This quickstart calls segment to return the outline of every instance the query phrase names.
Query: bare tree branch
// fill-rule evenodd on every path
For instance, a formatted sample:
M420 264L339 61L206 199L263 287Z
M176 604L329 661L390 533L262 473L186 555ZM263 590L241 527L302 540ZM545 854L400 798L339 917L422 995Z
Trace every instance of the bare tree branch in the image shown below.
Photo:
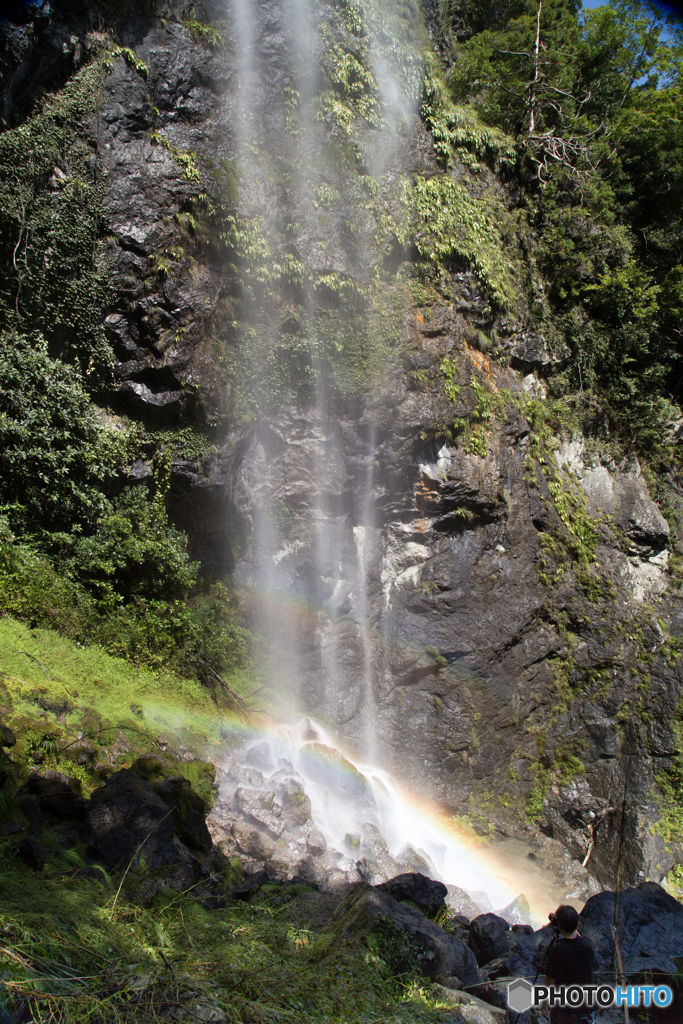
M542 0L539 0L537 19L537 29L535 45L535 69L534 78L530 90L530 103L529 126L528 134L532 135L535 129L536 105L536 88L539 78L539 63L540 41L540 26L542 6Z

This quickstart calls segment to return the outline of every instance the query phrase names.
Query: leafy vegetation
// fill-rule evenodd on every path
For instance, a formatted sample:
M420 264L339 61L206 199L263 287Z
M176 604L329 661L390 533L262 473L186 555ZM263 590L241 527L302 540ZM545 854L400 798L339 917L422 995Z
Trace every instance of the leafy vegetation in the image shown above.
M76 361L92 384L109 376L113 359L103 326L103 313L109 294L109 258L101 204L103 183L92 157L92 124L104 69L99 59L91 60L58 91L45 96L31 118L0 135L0 330L44 336L53 351L68 361Z
M679 20L654 3L620 0L580 15L574 0L513 0L482 11L470 3L463 7L472 32L466 41L452 43L444 76L451 103L469 105L483 124L508 134L517 156L511 174L536 238L530 250L544 282L532 284L530 297L549 335L568 343L574 356L565 371L550 378L553 394L581 393L593 397L627 444L646 454L658 456L663 427L675 414L679 374L683 296L680 259L683 140L682 103L683 29ZM459 141L440 134L449 149Z
M514 303L514 264L506 253L503 233L507 218L504 208L497 198L487 193L473 197L465 186L444 175L426 179L416 178L412 196L415 220L415 243L418 253L424 258L431 261L440 272L444 269L444 262L462 260L471 265L495 302L504 308Z
M14 537L6 518L0 517L0 599L5 610L35 626L51 627L82 644L96 644L112 654L155 667L168 666L182 673L200 678L213 688L216 674L243 669L248 663L247 638L239 625L240 599L228 584L219 581L194 584L198 571L198 563L191 563L185 552L185 537L167 525L143 495L134 492L122 496L91 537L80 538L77 534L52 534L42 540L56 550L49 555L36 544Z
M13 506L14 519L26 529L50 529L92 525L105 510L104 486L126 455L125 435L102 428L76 369L49 357L45 341L37 336L31 343L24 335L0 335L0 503Z
M140 439L137 434L103 426L83 386L77 369L51 359L42 340L8 335L0 339L0 503L0 591L5 609L29 621L52 626L80 642L100 643L110 652L155 665L166 663L204 679L246 663L245 637L238 625L239 601L226 583L198 581L199 564L189 561L186 537L169 524L164 502L168 479L161 459L154 498L142 487L111 496L121 465L130 461Z

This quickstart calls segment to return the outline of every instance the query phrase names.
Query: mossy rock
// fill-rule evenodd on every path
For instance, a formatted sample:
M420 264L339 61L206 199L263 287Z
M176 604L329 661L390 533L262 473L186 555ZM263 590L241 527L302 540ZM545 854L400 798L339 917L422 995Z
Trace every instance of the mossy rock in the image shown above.
M130 768L131 772L144 779L152 785L158 784L167 779L180 775L184 777L201 799L206 811L210 810L213 805L213 794L212 787L215 780L215 768L212 763L200 760L186 761L179 759L167 754L154 754L145 755L137 759Z
M193 789L189 781L177 773L175 776L154 783L153 788L172 813L173 830L183 843L191 849L202 854L206 854L212 849L212 841L206 825L204 804L201 798Z
M12 699L9 691L6 685L5 685L0 678L0 717L4 717L10 713L12 709Z
M16 738L16 745L13 750L13 757L20 762L29 760L35 764L40 764L51 756L56 756L58 752L66 743L64 730L60 729L51 722L43 719L31 719L24 715L11 720L11 726Z

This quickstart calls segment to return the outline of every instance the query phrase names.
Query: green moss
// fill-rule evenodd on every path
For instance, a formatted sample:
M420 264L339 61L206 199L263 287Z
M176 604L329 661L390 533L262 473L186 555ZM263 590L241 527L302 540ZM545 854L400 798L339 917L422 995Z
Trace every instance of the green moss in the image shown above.
M197 759L189 761L183 760L179 761L167 755L154 753L146 755L136 760L131 767L132 772L153 785L166 779L181 775L189 782L192 788L201 798L207 811L213 806L213 785L215 781L215 768L212 763Z
M160 428L152 430L147 433L141 432L139 436L138 445L140 450L144 451L149 446L148 455L152 457L157 456L161 452L169 450L178 455L199 462L212 451L216 451L212 436L197 426L187 426L179 428Z
M183 17L183 23L190 33L194 40L214 52L221 52L227 49L226 38L227 26L223 23L208 23L199 21L186 12Z
M496 169L513 165L516 160L514 140L499 129L485 124L472 106L454 105L445 88L433 54L428 55L428 69L425 75L421 114L431 133L435 152L445 170L452 167L456 156L473 171L479 171L478 158L491 163Z
M529 819L536 820L543 812L545 798L550 787L552 776L552 772L543 766L538 762L533 762L530 766L533 776L533 781L530 793L527 799L525 811Z
M453 357L445 356L440 363L440 370L443 380L443 384L446 395L451 402L455 402L460 393L460 387L457 382L459 371L457 360Z
M421 258L429 262L440 273L450 264L464 262L470 265L495 304L502 308L513 308L517 302L517 268L503 236L504 230L510 219L501 201L489 190L475 198L464 185L445 175L438 175L428 179L416 175L412 195L414 244Z

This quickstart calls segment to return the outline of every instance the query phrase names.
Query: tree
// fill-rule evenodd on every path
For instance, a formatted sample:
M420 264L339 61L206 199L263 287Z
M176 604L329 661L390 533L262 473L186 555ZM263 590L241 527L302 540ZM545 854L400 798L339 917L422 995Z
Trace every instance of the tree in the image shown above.
M561 330L574 351L574 360L554 388L592 389L631 432L661 417L667 395L679 393L679 359L683 351L683 37L681 22L651 0L620 0L582 15L573 0L527 0L523 12L480 32L453 50L453 65L447 76L455 99L471 103L485 123L502 128L516 139L518 180L536 236L535 258L546 284L548 329Z

